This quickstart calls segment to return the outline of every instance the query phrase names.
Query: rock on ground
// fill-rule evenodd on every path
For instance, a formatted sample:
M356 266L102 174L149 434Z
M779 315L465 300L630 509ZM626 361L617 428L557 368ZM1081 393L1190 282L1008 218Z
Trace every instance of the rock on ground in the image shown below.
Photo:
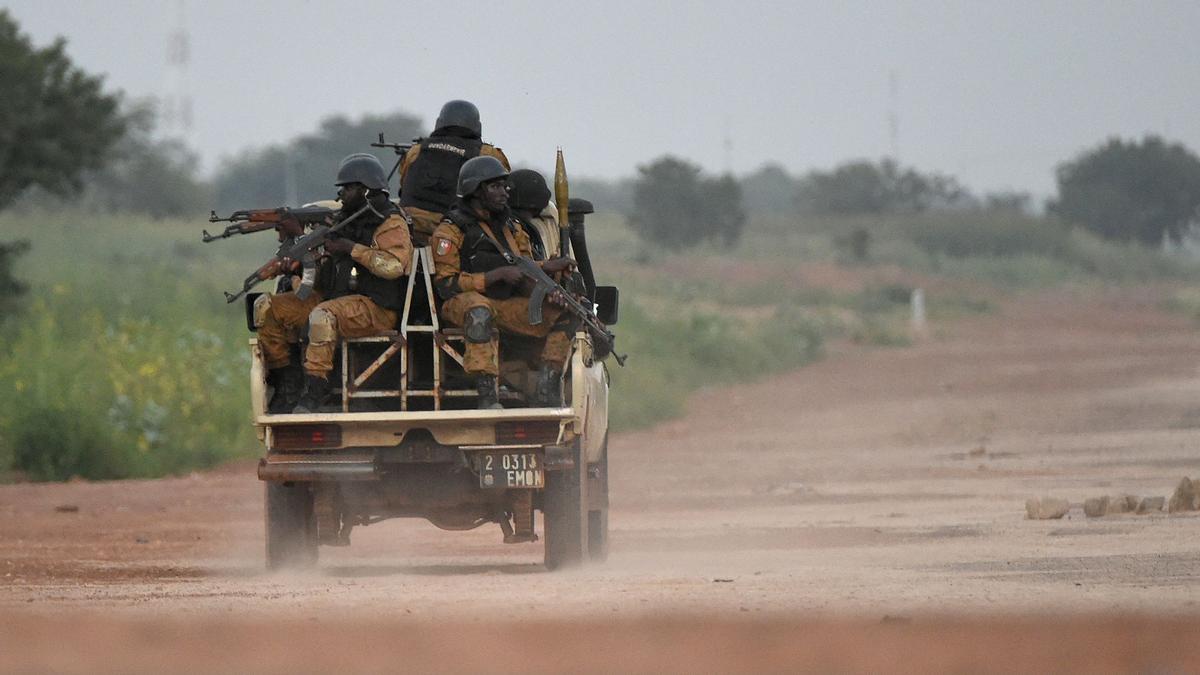
M1083 506L1085 515L1089 517L1100 517L1105 515L1108 511L1109 499L1108 495L1086 499Z
M1143 514L1162 511L1166 500L1165 497L1159 496L1154 497L1145 497L1140 500L1136 510L1136 514Z
M1055 519L1059 519L1066 515L1070 508L1068 500L1049 497L1043 497L1026 500L1026 505L1027 519L1036 520Z
M1168 506L1168 511L1172 513L1183 511L1194 511L1200 509L1200 495L1198 492L1196 483L1187 477L1183 477L1170 500Z

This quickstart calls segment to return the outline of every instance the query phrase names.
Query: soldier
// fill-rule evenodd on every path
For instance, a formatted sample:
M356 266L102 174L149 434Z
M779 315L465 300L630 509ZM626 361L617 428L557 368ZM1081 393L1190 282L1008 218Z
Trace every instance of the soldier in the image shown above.
M508 209L509 190L507 169L495 157L478 157L465 162L459 174L457 190L461 198L431 237L435 270L435 286L444 303L440 311L444 322L464 328L465 342L464 370L476 378L480 408L499 408L497 388L498 343L492 329L543 339L539 356L540 366L531 403L536 406L561 406L561 375L570 351L570 343L576 327L574 316L560 309L561 295L548 295L541 324L531 325L528 320L529 297L519 268L506 262L504 252L529 257L532 252L528 236ZM570 271L574 262L568 258L557 257L541 262L542 269L551 275Z
M461 165L475 156L493 156L506 168L510 168L508 160L500 149L481 141L481 124L478 108L466 100L453 100L444 104L435 123L435 128L428 138L421 139L406 154L400 167L400 204L412 217L414 242L419 246L427 245L430 236L454 203L456 183Z
M559 255L560 236L556 208L550 204L551 193L543 176L536 171L528 169L519 169L510 173L509 180L511 189L509 203L514 215L520 222L530 238L535 260L542 260Z
M257 336L275 393L268 407L268 413L315 412L327 397L331 387L329 377L338 336L359 337L394 328L403 303L405 287L399 279L407 274L413 249L407 219L388 199L385 171L375 156L359 152L343 159L335 179L342 208L336 217L339 221L369 204L370 208L323 244L328 257L320 269L319 289L303 301L292 292L271 295ZM307 321L308 341L302 370L293 360L300 329Z

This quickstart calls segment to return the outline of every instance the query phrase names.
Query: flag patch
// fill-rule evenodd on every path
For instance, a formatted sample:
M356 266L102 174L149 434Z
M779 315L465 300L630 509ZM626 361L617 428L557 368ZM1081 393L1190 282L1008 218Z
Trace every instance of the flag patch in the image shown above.
M451 242L446 239L439 239L437 243L436 252L439 255L446 255L449 251L451 246Z

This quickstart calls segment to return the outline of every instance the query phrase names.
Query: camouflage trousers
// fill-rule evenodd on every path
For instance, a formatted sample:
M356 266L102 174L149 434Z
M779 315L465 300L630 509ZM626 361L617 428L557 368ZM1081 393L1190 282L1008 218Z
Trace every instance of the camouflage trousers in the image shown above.
M512 333L535 338L545 338L537 358L540 362L562 370L570 353L573 326L570 321L563 321L571 317L558 307L547 303L543 304L543 321L535 326L528 322L529 297L514 297L500 300L489 298L477 292L464 292L452 298L443 305L440 314L447 324L463 327L467 313L475 307L487 307L491 312L495 325L501 333ZM478 375L498 375L498 342L495 333L487 344L465 341L464 370L468 373Z
M333 368L333 356L339 337L365 337L395 328L398 319L396 311L382 308L364 295L351 295L325 301L316 292L304 301L289 292L270 296L258 332L258 341L263 353L266 367L272 369L287 366L290 362L290 345L299 342L300 330L306 323L308 327L308 342L303 365L306 373L325 378Z

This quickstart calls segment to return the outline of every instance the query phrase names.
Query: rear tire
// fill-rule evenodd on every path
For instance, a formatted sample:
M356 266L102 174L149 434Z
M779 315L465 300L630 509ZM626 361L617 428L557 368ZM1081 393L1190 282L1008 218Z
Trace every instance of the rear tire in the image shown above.
M267 568L272 570L312 568L316 564L318 557L318 546L316 522L313 507L313 493L308 483L281 483L267 482L265 487L266 557Z
M544 533L544 564L549 571L581 565L584 560L588 545L588 525L589 521L586 498L587 480L587 462L582 456L577 442L573 451L574 466L570 469L547 472L543 499Z

